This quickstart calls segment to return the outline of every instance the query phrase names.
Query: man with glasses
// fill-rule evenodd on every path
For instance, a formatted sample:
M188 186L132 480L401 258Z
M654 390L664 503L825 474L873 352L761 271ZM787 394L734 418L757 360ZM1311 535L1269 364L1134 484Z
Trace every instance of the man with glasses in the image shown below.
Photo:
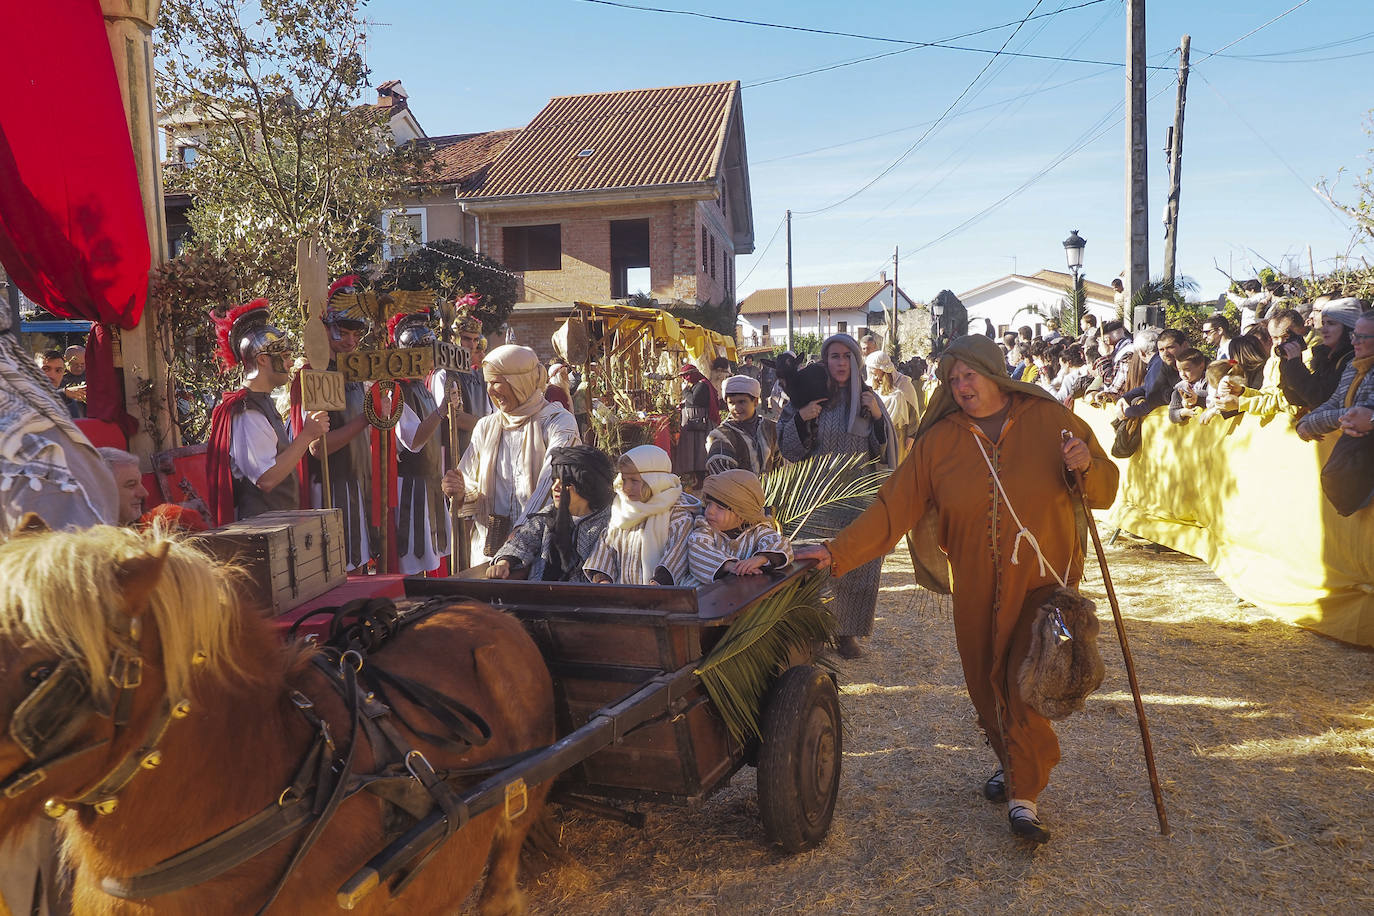
M1226 316L1220 313L1215 313L1202 322L1202 330L1204 338L1208 344L1216 347L1216 359L1228 359L1231 340L1234 338L1234 330Z
M1328 400L1303 417L1297 424L1297 432L1305 440L1319 439L1325 434L1338 431L1343 435L1358 437L1369 434L1374 427L1374 372L1369 371L1374 367L1374 311L1363 313L1350 333L1354 355L1342 375L1341 382Z

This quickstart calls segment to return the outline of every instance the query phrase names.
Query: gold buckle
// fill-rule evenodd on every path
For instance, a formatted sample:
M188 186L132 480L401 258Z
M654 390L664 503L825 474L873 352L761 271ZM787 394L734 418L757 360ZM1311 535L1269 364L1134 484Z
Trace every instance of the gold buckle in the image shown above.
M521 778L518 778L505 786L505 816L507 820L513 820L524 814L528 807L528 793L525 781ZM513 810L513 804L518 804L518 810Z
M117 649L112 655L108 678L113 686L123 689L132 689L141 686L141 657L137 655L129 655Z

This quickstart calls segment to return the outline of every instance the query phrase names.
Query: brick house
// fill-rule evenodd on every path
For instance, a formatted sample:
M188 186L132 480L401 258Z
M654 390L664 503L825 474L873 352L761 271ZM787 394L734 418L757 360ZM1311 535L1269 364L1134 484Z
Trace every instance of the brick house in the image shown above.
M549 337L575 301L610 302L642 292L664 303L696 304L735 301L735 256L753 252L754 230L739 82L554 97L525 128L432 138L437 169L428 194L401 202L382 216L384 220L407 219L417 242L453 238L503 263L519 280L519 299L509 322L512 340L535 348L545 359L553 355Z
M793 328L796 335L819 333L821 338L837 333L848 333L856 338L865 333L872 333L884 341L893 298L893 284L884 273L880 279L872 281L793 287ZM736 339L744 346L786 346L786 290L782 288L754 290L740 305ZM902 290L896 289L898 313L906 313L916 304Z

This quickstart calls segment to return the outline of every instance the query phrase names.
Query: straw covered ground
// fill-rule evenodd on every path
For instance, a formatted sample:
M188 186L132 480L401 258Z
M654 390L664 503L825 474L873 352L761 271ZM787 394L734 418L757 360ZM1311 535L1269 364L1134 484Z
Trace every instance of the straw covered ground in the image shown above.
M525 879L532 914L845 913L1353 913L1374 911L1374 655L1277 622L1239 601L1201 562L1134 542L1108 548L1151 729L1172 835L1159 836L1129 689L1100 577L1091 572L1084 589L1099 603L1107 680L1085 709L1059 727L1063 757L1039 806L1054 839L1044 847L1030 848L1009 835L1004 807L983 801L979 789L995 763L974 723L953 642L947 603L912 586L907 558L894 552L885 565L876 629L866 658L841 665L844 756L838 811L828 839L816 850L789 857L763 844L752 769L745 768L728 787L694 809L649 806L643 830L579 813L559 812L563 846L574 864L552 864Z

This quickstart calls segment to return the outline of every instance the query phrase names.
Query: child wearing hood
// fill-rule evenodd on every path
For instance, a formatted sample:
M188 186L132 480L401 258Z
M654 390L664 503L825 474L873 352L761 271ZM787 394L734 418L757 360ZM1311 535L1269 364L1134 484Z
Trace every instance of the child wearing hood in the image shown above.
M590 582L604 584L659 585L693 585L687 557L687 537L702 503L683 491L680 478L672 472L671 459L666 451L655 446L645 445L629 450L619 460L610 520L605 536L584 562L583 568Z
M747 470L733 469L708 477L703 485L705 516L697 519L688 539L691 572L695 579L704 584L731 575L753 575L786 567L792 561L792 549L789 541L774 526L766 514L763 489L758 476Z

